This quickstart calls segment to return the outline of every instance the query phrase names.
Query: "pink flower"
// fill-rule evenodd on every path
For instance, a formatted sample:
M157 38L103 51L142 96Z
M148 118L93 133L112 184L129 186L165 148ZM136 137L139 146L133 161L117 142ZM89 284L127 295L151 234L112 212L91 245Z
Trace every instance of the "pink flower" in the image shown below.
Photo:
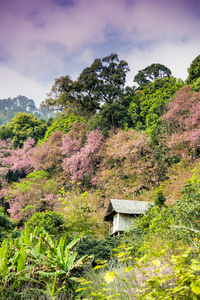
M101 155L101 151L103 144L103 140L101 132L97 129L85 134L86 136L85 144L81 147L82 138L77 138L79 139L74 140L68 135L65 136L63 140L63 147L62 152L65 156L62 163L63 169L67 172L71 174L71 180L76 181L74 182L84 181L84 178L87 176L91 177L94 173L94 168L98 165ZM90 180L90 183L95 182Z

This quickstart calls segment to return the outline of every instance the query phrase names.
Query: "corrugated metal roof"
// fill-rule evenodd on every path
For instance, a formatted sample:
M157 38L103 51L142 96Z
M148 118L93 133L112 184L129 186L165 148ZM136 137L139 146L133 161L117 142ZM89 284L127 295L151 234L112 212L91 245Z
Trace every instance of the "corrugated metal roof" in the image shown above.
M150 202L142 201L129 200L111 199L106 213L104 219L107 220L109 219L107 218L115 212L117 213L132 214L144 214L147 209Z

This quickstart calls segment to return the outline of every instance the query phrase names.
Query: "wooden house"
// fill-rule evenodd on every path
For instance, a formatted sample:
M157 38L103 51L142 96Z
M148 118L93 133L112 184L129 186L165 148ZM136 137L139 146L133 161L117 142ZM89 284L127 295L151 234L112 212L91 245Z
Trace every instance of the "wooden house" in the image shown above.
M104 220L109 222L109 234L112 235L116 235L128 230L132 225L133 227L134 219L141 215L145 214L145 212L149 206L150 202L140 201L131 200L127 200L111 199L109 203L107 211L104 217Z

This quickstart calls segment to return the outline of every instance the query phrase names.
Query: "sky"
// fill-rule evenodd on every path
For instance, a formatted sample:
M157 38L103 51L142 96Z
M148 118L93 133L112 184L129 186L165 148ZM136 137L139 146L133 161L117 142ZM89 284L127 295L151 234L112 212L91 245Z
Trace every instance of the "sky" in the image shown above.
M130 69L126 84L130 86L134 86L133 77L141 70L153 63L163 64L171 70L174 77L184 80L189 76L187 70L192 62L200 53L200 0L194 0L16 0L0 0L0 99L12 98L22 95L34 100L37 107L46 98L56 78L68 75L75 81L85 67L90 66L95 58L102 58L112 53L117 53L120 59L127 61Z

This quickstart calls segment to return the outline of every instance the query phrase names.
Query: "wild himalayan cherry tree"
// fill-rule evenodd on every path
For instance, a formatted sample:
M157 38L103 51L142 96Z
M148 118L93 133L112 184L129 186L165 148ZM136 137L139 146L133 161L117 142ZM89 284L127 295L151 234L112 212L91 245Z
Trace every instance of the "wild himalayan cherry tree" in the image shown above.
M34 152L32 156L31 157L31 164L35 171L42 170L47 171L54 170L56 169L60 171L60 168L63 156L61 155L62 142L64 135L64 133L60 131L57 131L52 133L44 143L36 147Z
M107 197L115 196L120 197L130 197L134 192L138 192L144 189L149 189L149 187L157 182L157 172L156 170L157 166L153 152L151 148L151 143L150 139L145 132L140 133L133 130L126 131L120 130L116 133L111 131L106 143L105 148L104 157L98 172L98 185L103 186L107 193Z
M34 147L35 141L34 139L28 139L24 144L21 150L20 148L16 149L12 149L10 152L10 155L6 157L2 160L2 166L8 166L8 169L14 173L22 174L24 173L26 174L30 172L31 170L31 163L30 158L33 153L35 149Z
M39 187L39 184L31 185L27 189L26 191L20 190L20 188L17 188L13 190L8 191L8 200L10 207L8 210L11 219L25 222L26 221L36 212L43 212L47 210L53 210L55 206L59 203L57 199L57 195L51 194L44 194L48 192L49 191L45 191L45 182L42 181L42 183Z
M74 152L79 150L84 143L85 139L85 135L88 129L88 125L84 123L79 123L74 122L71 126L70 131L66 134L60 131L56 131L52 133L44 143L36 147L35 151L31 157L31 164L35 171L42 170L62 175L63 168L62 167L62 162L64 157L63 153L70 157ZM65 151L63 151L63 142L67 138L65 145ZM77 143L77 139L80 143L78 148L73 145Z
M95 173L95 169L98 165L100 160L102 147L103 147L103 138L100 130L96 129L86 133L84 138L81 134L73 137L70 132L64 136L63 141L62 153L65 157L62 164L64 171L71 174L71 180L75 182L84 182L87 176L91 184L94 183L94 177L92 181L92 177Z
M37 172L32 172L18 182L14 182L11 189L7 191L7 196L6 200L9 202L10 208L8 211L10 214L11 219L15 219L21 221L25 221L32 216L33 213L37 212L41 212L47 210L52 210L59 205L58 196L56 193L57 189L54 179L49 179L47 172L43 171L39 171Z
M4 167L3 164L4 160L11 154L12 150L12 140L9 138L5 140L0 140L0 186L2 186L5 182L6 184L6 180L5 178L8 173L9 169Z
M172 123L174 123L177 125L176 132L171 135L170 139L169 146L178 145L185 142L189 142L190 146L196 155L196 148L200 145L199 141L200 135L200 92L196 93L190 87L186 86L177 92L175 97L173 101L169 105L169 109L167 113L163 117L163 119L168 120Z

